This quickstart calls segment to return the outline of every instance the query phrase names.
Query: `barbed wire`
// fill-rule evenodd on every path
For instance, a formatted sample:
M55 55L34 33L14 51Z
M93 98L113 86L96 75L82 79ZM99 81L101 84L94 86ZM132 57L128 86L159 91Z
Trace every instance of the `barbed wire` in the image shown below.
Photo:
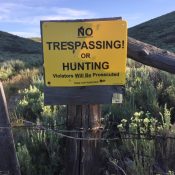
M35 123L30 121L24 120L22 120L23 122L17 125L13 124L8 126L0 126L0 129L11 129L16 128L33 129L38 131L42 130L53 133L60 137L64 137L70 139L78 141L115 141L123 139L148 139L163 138L163 139L167 138L171 139L175 139L175 137L166 136L160 135L153 135L146 133L138 133L140 134L128 132L124 131L120 131L119 134L122 134L118 137L110 138L94 138L90 137L86 138L70 136L71 135L64 134L62 133L67 133L71 132L78 133L85 133L90 131L88 130L83 130L82 128L75 130L64 130L48 128L43 125ZM152 156L146 155L142 153L135 153L133 154L138 154L138 156L146 158L151 160L153 159ZM127 174L125 172L119 165L115 164L115 166L123 172L123 174ZM0 171L0 175L8 175L7 172ZM169 175L167 174L169 173L162 172L158 172L154 171L154 173L165 174ZM101 129L104 131L111 131L108 129ZM140 137L140 136L144 136L145 137ZM49 128L49 125L45 125L48 126Z
M160 138L163 139L175 139L175 137L163 135L158 134L138 133L133 133L126 131L120 131L116 134L120 134L118 137L108 138L101 137L99 138L85 137L87 138L71 136L63 133L80 133L85 134L90 131L92 130L93 132L93 129L87 129L79 128L76 130L69 130L53 129L54 125L51 127L48 125L43 125L39 124L26 120L21 119L17 121L19 122L18 123L9 125L10 126L0 126L0 129L7 129L20 128L29 129L40 130L44 130L48 132L51 132L59 136L60 137L64 137L70 139L86 141L114 141L124 139L122 140L129 139L138 139L136 140L142 139L151 140ZM101 132L110 131L109 129L105 129L101 128ZM63 125L62 123L60 126Z

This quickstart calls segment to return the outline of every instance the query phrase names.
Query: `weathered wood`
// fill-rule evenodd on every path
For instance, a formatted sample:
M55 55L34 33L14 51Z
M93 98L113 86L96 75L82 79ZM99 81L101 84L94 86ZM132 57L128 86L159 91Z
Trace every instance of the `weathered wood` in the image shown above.
M81 159L80 174L83 175L100 175L101 164L100 149L100 141L81 141ZM82 138L97 138L97 139L101 137L100 122L101 114L101 110L100 105L83 105L82 114L82 127L88 132L82 133Z
M112 103L112 100L113 94L117 93L122 94L124 93L124 87L122 86L97 86L69 87L49 87L45 86L44 89L44 102L46 105L65 104L110 104Z
M146 65L154 67L168 72L171 73L175 74L175 53L170 52L166 50L161 49L149 44L147 44L145 43L132 38L128 37L128 57L132 59L142 63Z
M100 169L101 163L99 155L100 145L100 141L90 141L86 140L84 141L67 139L66 146L66 175L100 175L99 171ZM68 108L67 129L73 130L78 129L78 131L82 131L84 132L72 133L70 134L71 136L83 138L98 138L101 136L100 123L101 112L100 105L68 105Z
M0 171L5 172L8 174L13 175L21 175L19 165L16 154L15 149L13 137L12 131L11 131L9 118L7 106L6 100L2 84L0 81L0 159L1 157L0 164Z

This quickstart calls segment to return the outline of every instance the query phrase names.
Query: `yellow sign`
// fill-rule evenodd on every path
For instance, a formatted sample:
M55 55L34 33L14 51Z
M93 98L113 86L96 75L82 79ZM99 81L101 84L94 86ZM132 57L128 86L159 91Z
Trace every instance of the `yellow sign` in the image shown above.
M116 19L104 20L88 20L83 21L79 20L71 21L42 21L41 26L43 49L44 64L45 76L45 81L47 86L53 86L57 87L64 86L82 86L105 85L121 85L125 84L126 67L127 49L127 25L126 21Z

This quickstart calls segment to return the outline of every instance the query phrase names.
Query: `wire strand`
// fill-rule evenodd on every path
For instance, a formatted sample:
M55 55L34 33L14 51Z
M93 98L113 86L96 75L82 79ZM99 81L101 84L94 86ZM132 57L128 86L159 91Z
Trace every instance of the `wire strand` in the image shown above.
M88 130L79 130L81 129L73 130L64 130L48 128L43 125L42 125L26 120L21 119L19 120L23 122L18 125L6 126L0 126L0 129L7 129L20 128L31 129L40 130L44 130L56 134L60 137L64 137L70 139L78 140L83 141L112 141L119 140L124 139L122 140L129 139L146 139L151 140L159 138L166 139L175 139L175 137L159 135L153 134L155 135L141 133L137 134L138 133L124 132L125 131L121 132L120 130L120 137L106 138L102 137L98 138L86 137L86 138L70 136L71 135L63 134L64 133L85 133L90 131ZM107 130L102 130L103 132ZM109 131L108 129L107 131Z

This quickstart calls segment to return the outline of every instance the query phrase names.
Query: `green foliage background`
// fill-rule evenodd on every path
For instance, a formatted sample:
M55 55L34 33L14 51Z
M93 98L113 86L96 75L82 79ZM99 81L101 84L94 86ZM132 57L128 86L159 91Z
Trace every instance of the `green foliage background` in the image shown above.
M103 142L102 152L104 151L107 158L113 161L124 170L128 174L148 175L150 171L171 172L175 171L175 167L173 163L175 150L172 144L174 145L174 141L169 139L168 143L161 139L151 139L151 135L160 135L166 138L166 136L170 136L174 137L174 128L171 121L174 121L174 99L175 77L172 75L137 63L130 60L128 61L127 76L127 83L125 89L124 101L121 105L115 104L102 106L102 122L105 127L104 137L107 138L122 137L118 142ZM22 165L22 173L25 174L64 174L64 149L65 139L47 131L29 129L28 131L20 130L15 130L15 137L20 164ZM18 92L22 98L19 100L16 108L15 117L25 119L44 125L48 128L57 129L65 129L66 106L44 106L43 101L43 79L41 74L32 79L32 83L28 88L18 91ZM104 172L114 173L110 167L104 167ZM133 137L130 133L137 134L137 138ZM132 139L124 139L129 136ZM143 139L146 135L149 139ZM26 161L23 160L26 155L27 157ZM30 165L30 169L26 168Z

